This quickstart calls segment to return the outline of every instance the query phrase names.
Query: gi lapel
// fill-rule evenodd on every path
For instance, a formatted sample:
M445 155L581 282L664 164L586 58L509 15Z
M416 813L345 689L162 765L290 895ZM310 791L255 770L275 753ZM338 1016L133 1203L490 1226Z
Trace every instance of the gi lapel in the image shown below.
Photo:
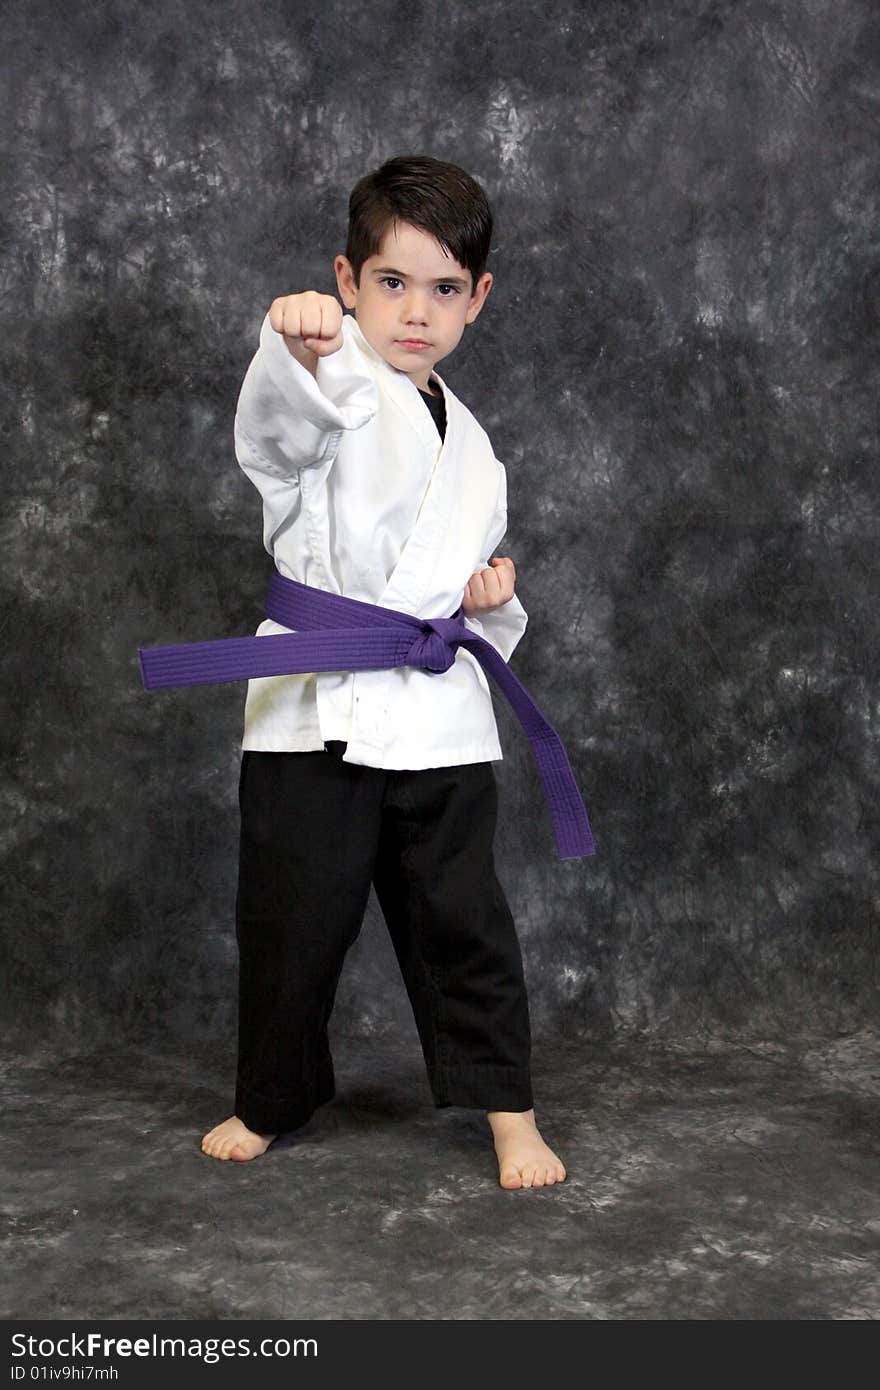
M456 506L461 502L463 491L461 475L462 459L461 439L463 422L459 403L437 372L433 373L444 392L447 418L445 437L441 445L435 424L416 387L406 374L393 368L368 344L356 322L352 318L351 332L381 377L381 388L399 410L418 441L426 449L436 453L434 465L411 533L404 545L396 566L376 604L421 616L438 616L419 612Z

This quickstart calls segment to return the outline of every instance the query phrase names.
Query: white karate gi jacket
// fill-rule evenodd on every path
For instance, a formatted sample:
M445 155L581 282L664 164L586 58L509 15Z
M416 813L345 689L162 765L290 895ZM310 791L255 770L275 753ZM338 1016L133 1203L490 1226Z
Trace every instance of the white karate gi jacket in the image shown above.
M487 567L507 527L506 473L481 425L435 372L445 398L447 424L444 442L415 384L371 348L353 316L343 315L343 345L337 353L318 359L316 378L294 358L265 315L259 346L243 380L233 426L237 461L263 497L264 544L282 575L332 592L423 617L449 617L461 603L466 584L476 570ZM372 671L303 673L250 679L245 703L243 749L271 751L321 750L326 739L346 740L346 762L387 769L417 769L502 759L489 682L478 661L460 647L448 672L434 674L411 666ZM525 629L528 617L515 594L505 605L465 621L508 660ZM267 618L257 627L257 636L292 631Z

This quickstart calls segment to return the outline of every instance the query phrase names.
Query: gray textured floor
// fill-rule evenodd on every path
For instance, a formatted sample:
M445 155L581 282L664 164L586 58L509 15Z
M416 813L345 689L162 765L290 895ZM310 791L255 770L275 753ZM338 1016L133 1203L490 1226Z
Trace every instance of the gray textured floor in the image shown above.
M877 1176L880 1046L875 1036L863 1034L836 1041L658 1050L639 1045L542 1044L534 1059L539 1122L568 1165L568 1181L544 1191L504 1192L498 1185L488 1128L481 1112L433 1109L419 1057L400 1058L387 1043L334 1038L339 1095L297 1134L283 1138L252 1164L218 1163L200 1154L200 1134L226 1115L230 1088L228 1059L160 1057L142 1050L102 1057L8 1058L4 1063L5 1102L3 1196L10 1228L4 1318L689 1319L872 1319L880 1315L880 1200Z

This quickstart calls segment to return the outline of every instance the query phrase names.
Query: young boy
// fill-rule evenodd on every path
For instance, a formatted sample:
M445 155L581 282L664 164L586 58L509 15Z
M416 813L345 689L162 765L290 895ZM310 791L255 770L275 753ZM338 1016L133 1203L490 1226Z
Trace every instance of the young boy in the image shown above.
M537 1130L531 1089L529 1016L519 942L492 860L497 796L492 761L502 757L487 678L471 653L461 647L443 674L417 667L262 676L249 680L239 791L241 823L236 929L239 952L239 1034L235 1113L203 1137L202 1150L213 1158L246 1161L264 1153L278 1133L298 1128L336 1092L326 1030L344 957L359 931L372 883L386 920L416 1020L435 1105L480 1108L488 1114L503 1188L540 1187L565 1179L565 1167ZM235 421L236 457L263 498L264 543L281 575L324 590L423 617L463 610L468 624L508 660L526 625L510 557L490 557L506 531L506 473L476 419L435 371L482 309L494 277L485 270L493 226L483 188L456 165L426 157L397 157L359 181L350 197L347 248L334 262L340 299L308 290L275 298L262 324L259 348L243 381ZM256 636L294 630L268 618Z

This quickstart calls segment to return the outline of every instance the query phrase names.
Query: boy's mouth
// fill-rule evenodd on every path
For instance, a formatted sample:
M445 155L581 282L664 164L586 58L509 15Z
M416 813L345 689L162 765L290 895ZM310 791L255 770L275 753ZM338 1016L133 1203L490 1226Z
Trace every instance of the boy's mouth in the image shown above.
M419 348L424 348L430 346L430 344L421 339L403 339L397 340L398 344L405 347L414 349Z

